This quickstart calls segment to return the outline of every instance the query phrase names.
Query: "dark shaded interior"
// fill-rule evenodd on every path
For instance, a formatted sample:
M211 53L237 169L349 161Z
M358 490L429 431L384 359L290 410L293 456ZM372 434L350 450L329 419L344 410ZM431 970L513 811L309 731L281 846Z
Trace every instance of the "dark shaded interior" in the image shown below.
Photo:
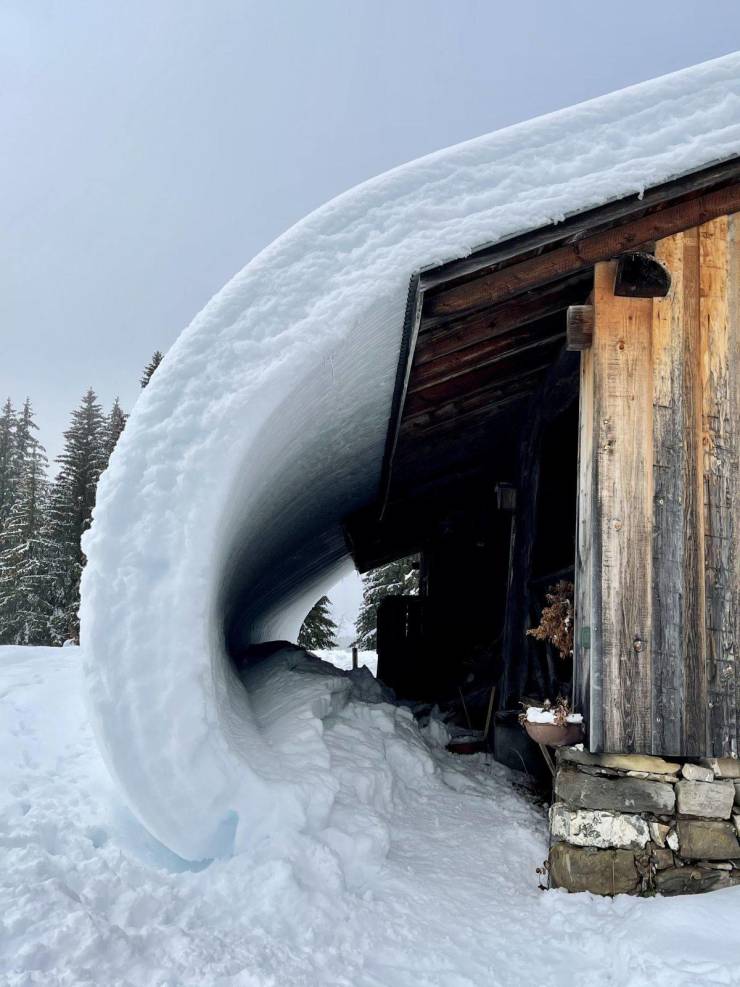
M346 520L346 532L356 562L362 572L415 552L421 555L421 589L419 598L390 598L380 606L378 616L379 674L401 697L451 710L459 725L482 729L493 689L499 753L521 767L519 750L507 758L504 747L520 745L523 734L516 722L520 699L554 699L571 691L572 659L563 660L550 644L533 640L526 631L538 623L548 588L560 579L573 580L576 513L579 354L566 349L566 314L569 305L585 303L592 288L592 268L507 301L461 315L440 316L442 285L424 297L383 500Z

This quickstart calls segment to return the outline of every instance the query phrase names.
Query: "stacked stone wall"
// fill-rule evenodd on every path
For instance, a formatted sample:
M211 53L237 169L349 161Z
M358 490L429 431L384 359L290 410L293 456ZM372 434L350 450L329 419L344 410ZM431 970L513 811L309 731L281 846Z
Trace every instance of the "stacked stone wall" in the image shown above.
M684 762L643 755L594 755L577 748L559 748L557 756L553 803L549 815L551 842L549 857L550 886L575 891L590 891L597 894L676 894L702 892L740 884L740 761L728 758Z

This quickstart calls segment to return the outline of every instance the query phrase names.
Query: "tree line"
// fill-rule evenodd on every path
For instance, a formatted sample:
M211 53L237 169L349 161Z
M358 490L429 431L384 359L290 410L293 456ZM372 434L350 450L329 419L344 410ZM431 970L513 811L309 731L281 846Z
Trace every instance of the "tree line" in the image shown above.
M17 410L9 397L0 411L0 644L56 645L79 640L80 577L86 561L81 546L82 535L90 527L99 480L125 427L127 418L117 398L108 412L104 412L94 390L90 387L71 416L60 455L56 459L57 473L51 480L46 452L40 440L30 399ZM363 601L356 625L357 643L361 648L375 649L376 608L383 596L418 592L418 567L414 558L391 563L363 576ZM331 619L329 598L322 595L306 617L297 642L308 649L336 647L337 624ZM164 356L157 350L139 378L144 389Z
M85 559L80 540L91 523L98 482L125 427L127 416L117 399L105 414L94 390L89 388L71 415L69 427L64 433L64 447L56 459L57 473L51 480L46 452L39 438L31 402L27 397L21 409L16 409L8 397L0 413L0 644L56 645L79 640L79 586ZM163 357L157 350L139 380L145 388Z

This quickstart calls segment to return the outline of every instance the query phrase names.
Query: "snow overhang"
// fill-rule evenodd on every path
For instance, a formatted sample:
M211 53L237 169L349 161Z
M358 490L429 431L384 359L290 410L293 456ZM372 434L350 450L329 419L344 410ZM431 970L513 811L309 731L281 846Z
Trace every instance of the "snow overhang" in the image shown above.
M733 55L444 150L381 176L335 199L280 237L227 285L182 333L139 400L100 486L94 522L84 546L89 562L83 576L81 620L91 708L102 750L132 808L154 835L181 855L195 859L241 848L281 812L300 826L309 819L311 798L266 739L254 707L228 660L227 631L233 649L269 638L294 638L307 607L348 561L341 521L379 498L410 280L414 273L466 257L482 246L562 223L568 216L641 194L655 186L733 158L740 152L740 56Z

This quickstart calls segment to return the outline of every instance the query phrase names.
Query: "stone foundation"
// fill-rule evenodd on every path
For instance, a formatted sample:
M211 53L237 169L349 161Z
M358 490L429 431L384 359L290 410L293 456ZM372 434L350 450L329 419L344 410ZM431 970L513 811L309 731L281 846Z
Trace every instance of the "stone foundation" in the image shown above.
M576 748L558 749L553 801L548 818L552 842L549 857L550 886L599 894L676 894L702 892L740 884L740 761L728 758L683 763L645 755L594 755Z

